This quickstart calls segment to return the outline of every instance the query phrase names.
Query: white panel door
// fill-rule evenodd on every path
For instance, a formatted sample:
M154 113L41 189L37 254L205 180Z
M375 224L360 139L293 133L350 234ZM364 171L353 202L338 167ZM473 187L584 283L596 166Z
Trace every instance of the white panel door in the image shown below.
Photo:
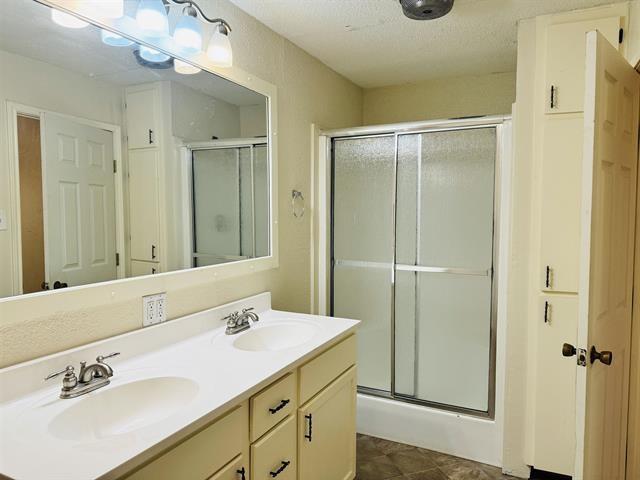
M625 467L629 374L635 211L640 77L602 35L594 31L587 34L587 60L585 90L585 141L583 171L583 242L581 256L583 269L581 273L578 333L578 344L586 348L586 368L578 367L576 395L577 418L576 479L613 480L625 478Z
M52 288L57 280L64 286L74 286L116 279L116 241L115 190L113 166L113 140L111 132L75 122L55 114L45 114L43 118L43 176L44 190L46 278Z

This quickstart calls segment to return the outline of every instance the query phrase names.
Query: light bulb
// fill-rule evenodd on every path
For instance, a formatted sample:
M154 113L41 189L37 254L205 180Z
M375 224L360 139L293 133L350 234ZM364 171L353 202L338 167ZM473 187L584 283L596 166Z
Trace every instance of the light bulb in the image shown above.
M107 30L101 29L101 36L102 42L108 45L113 46L128 46L134 43L126 38L114 33Z
M202 48L202 27L199 21L194 17L186 14L182 16L177 25L174 32L174 40L177 46L186 54L194 54L200 52Z
M158 63L160 62L164 62L170 59L170 56L151 48L144 46L140 46L139 53L142 58L150 62Z
M83 0L80 4L83 11L89 15L102 18L115 19L122 17L124 14L124 0Z
M174 68L175 72L182 74L188 75L200 73L201 69L190 64L174 58Z
M88 23L70 14L52 8L51 13L51 19L57 24L67 28L80 29L88 26Z
M164 5L161 0L141 0L136 13L136 22L146 35L152 38L158 38L168 36L169 30L168 17Z
M232 66L233 58L232 50L228 34L228 29L223 25L218 25L211 38L207 51L208 58L212 61L215 66L228 68Z

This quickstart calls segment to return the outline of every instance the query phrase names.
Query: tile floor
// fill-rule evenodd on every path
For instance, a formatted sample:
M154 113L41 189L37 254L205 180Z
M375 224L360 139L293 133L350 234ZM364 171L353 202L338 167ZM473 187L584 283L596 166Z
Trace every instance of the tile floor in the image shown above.
M359 434L357 440L357 480L501 480L514 479L514 477L503 475L498 468L419 448Z

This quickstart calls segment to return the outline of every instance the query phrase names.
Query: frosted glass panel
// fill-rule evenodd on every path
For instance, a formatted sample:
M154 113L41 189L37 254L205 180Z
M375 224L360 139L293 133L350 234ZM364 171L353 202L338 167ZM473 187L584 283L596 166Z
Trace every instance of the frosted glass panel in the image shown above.
M240 187L239 176L240 170L238 149L213 149L193 152L194 250L202 254L236 256L240 254Z
M391 382L391 280L393 253L393 213L395 142L394 137L339 140L334 141L334 233L333 258L334 264L333 315L362 320L358 334L358 385L389 391Z
M393 257L393 204L395 149L395 141L393 137L377 137L360 139L338 140L334 141L334 258L378 262L390 262Z
M496 135L494 127L474 129L429 133L418 135L404 135L399 137L398 170L399 181L405 179L406 186L398 189L398 214L397 262L401 263L440 267L454 267L487 270L492 263L494 187L494 167L496 151Z
M391 290L390 286L391 268L366 268L342 266L338 265L334 270L334 316L357 319L362 321L359 327L357 338L358 344L358 385L386 391L390 391L390 382L391 370L390 364L391 338L390 319L391 305Z
M419 283L417 301L416 341L415 362L418 373L416 377L415 391L397 391L428 401L487 412L490 362L491 279L485 276L458 275L405 272L409 275L416 275ZM399 346L409 340L398 336L396 341Z

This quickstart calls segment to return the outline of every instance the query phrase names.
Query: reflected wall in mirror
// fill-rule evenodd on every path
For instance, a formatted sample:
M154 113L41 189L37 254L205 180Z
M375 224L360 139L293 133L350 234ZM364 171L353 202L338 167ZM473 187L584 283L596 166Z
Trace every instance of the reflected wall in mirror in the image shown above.
M0 297L80 285L260 257L270 256L270 199L271 171L268 136L269 100L265 96L183 62L161 55L153 61L140 57L144 47L123 39L118 47L107 43L112 35L91 24L83 28L65 28L51 21L51 9L32 0L15 0L0 3L0 84L1 118L8 124L0 133L0 260L3 272L0 282ZM170 32L180 18L180 9L169 10ZM138 1L125 1L125 15L134 16Z

